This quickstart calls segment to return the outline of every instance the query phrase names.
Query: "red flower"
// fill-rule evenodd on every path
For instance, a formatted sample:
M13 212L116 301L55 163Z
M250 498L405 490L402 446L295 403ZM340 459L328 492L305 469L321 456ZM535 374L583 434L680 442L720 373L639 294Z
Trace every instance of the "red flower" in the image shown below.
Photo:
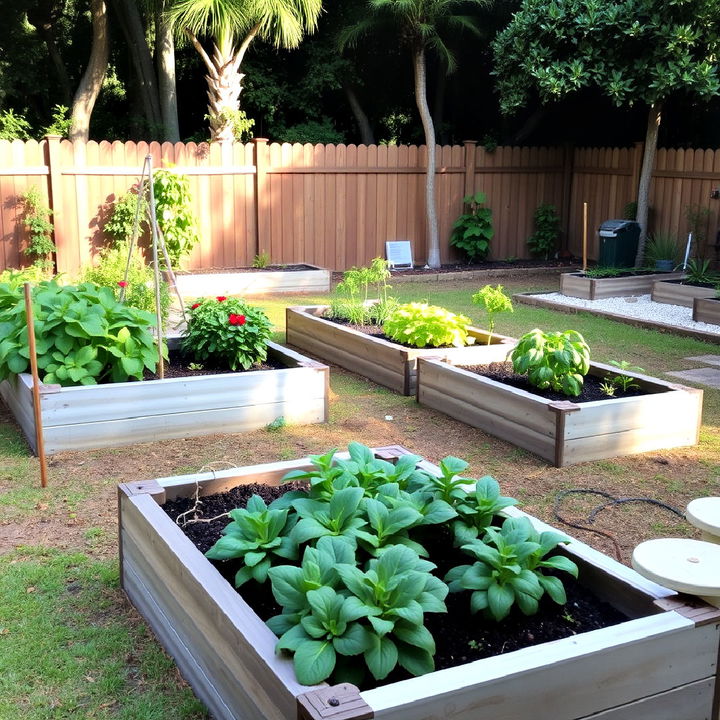
M191 306L191 310L193 310L200 306L200 304L198 301Z
M119 287L123 288L127 287L128 283L125 281L118 281L118 283L117 283Z
M233 314L231 313L228 317L228 321L230 325L236 326L240 326L244 325L246 321L246 317L243 315Z
M222 302L224 301L228 299L224 296L217 296L216 298L218 302Z

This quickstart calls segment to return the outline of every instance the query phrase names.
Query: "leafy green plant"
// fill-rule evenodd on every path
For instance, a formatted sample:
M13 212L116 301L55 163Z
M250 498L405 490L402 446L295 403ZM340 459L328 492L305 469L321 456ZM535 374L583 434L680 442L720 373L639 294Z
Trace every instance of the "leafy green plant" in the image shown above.
M594 268L589 268L584 271L585 277L597 279L616 277L628 271L626 268L609 267L599 266Z
M589 372L589 347L580 333L572 330L546 333L539 329L535 329L521 336L516 347L511 354L511 358L515 372L527 375L530 383L540 389L550 388L571 396L578 396L582 390L584 376Z
M32 293L38 363L41 378L45 383L65 385L88 385L100 382L122 382L132 378L142 380L145 369L154 372L157 362L157 350L150 329L156 320L149 313L117 302L111 290L88 283L72 286L61 286L55 281L47 281L35 286ZM22 289L0 284L0 380L14 373L26 372L29 366L29 352Z
M645 247L644 258L645 266L652 267L659 261L667 260L672 261L673 267L677 264L680 258L680 249L677 238L670 233L662 232L656 232L649 236Z
M22 213L22 221L29 234L29 245L22 251L27 255L34 258L34 264L47 273L51 272L54 266L51 256L57 249L52 239L54 227L51 221L52 211L44 202L40 194L38 187L33 185L24 193L20 195L18 200Z
M191 306L186 329L183 335L181 346L183 353L206 366L227 367L233 370L246 370L256 363L265 362L267 355L267 345L272 333L272 326L269 319L261 309L248 304L240 298L229 298L219 296L215 298L202 298Z
M566 603L566 594L562 581L554 575L546 575L542 570L549 569L564 571L577 578L577 565L561 554L545 558L560 543L569 541L566 537L551 531L537 533L528 518L507 518L500 530L489 527L482 542L477 540L462 546L463 551L475 557L477 561L472 565L464 565L453 568L445 577L451 591L471 590L471 612L484 611L488 616L497 621L504 620L515 604L525 616L537 613L539 601L545 593L558 604Z
M472 296L472 302L483 307L488 316L489 333L487 343L490 345L495 324L494 318L495 314L502 312L514 312L511 299L505 294L502 285L498 285L494 287L490 285L486 285Z
M516 499L501 495L500 488L496 480L488 475L477 480L473 490L466 493L464 498L455 507L460 518L453 523L453 529L456 545L461 545L475 539L489 527L494 517L506 508L519 504Z
M145 192L141 192L139 184L135 184L129 191L116 199L109 210L110 215L103 227L104 231L111 236L116 244L124 243L128 244L132 237L135 223L136 212L138 214L138 203L140 204L138 222L138 235L142 235L148 228L148 204Z
M254 258L253 257L252 267L258 269L262 269L268 267L270 264L270 255L266 252L261 252L263 253L256 254Z
M229 125L234 139L239 142L249 142L253 136L252 129L255 124L255 120L247 117L245 111L239 109L235 109L226 106L219 112L213 115L205 115L204 120L211 121L211 126Z
M624 373L631 372L646 372L642 367L631 365L628 361L622 360L620 361L610 360L609 364L617 367L620 373L611 377L611 381L614 386L620 388L624 393L630 389L636 389L641 386L634 380L635 379Z
M210 559L224 561L235 559L241 560L243 564L235 576L235 586L239 587L251 579L259 583L265 583L272 565L279 558L292 561L298 557L298 548L291 532L297 519L296 514L290 514L287 509L270 509L259 495L253 495L248 502L246 508L240 508L230 511L229 515L232 521L223 529L223 535L205 554Z
M388 314L397 306L397 301L387 295L390 288L387 282L390 277L387 260L379 257L372 260L368 267L354 267L344 272L342 281L336 286L330 302L330 316L337 319L342 319L357 325L383 324ZM377 303L369 304L371 287L378 299Z
M397 307L386 320L383 326L383 333L393 340L408 345L418 347L462 347L474 343L474 338L467 333L471 323L470 319L463 315L455 314L443 308L425 303L408 303Z
M440 461L440 475L425 474L421 481L420 487L427 488L438 498L449 504L453 507L466 499L466 492L463 488L471 483L471 479L460 476L460 473L468 468L468 462L450 455Z
M560 219L557 213L555 206L551 204L542 204L537 207L533 216L535 228L535 233L528 238L527 243L530 252L535 255L542 255L546 261L556 247L559 236L559 231Z
M30 132L32 129L30 124L23 115L15 115L13 109L9 109L0 111L0 139L5 140L12 140L16 139L25 140L30 140Z
M477 192L463 198L463 202L466 207L467 211L460 215L454 223L450 239L450 244L465 252L470 262L483 261L489 253L491 240L494 235L494 230L492 226L492 212L490 208L482 207L486 200L486 195L482 192Z
M694 285L715 285L720 279L720 275L711 269L711 261L694 258L689 260L685 271L687 275L685 282Z
M710 215L710 208L697 204L691 204L685 207L685 215L687 222L689 232L692 233L694 247L699 250L704 248L707 238L707 231Z
M67 106L61 104L57 104L53 106L51 118L51 122L42 132L43 136L50 135L59 135L66 138L68 137L71 124L70 111Z
M616 390L616 386L611 382L604 381L600 385L600 389L605 396L610 397L615 396Z
M153 179L153 191L155 199L157 222L162 233L168 254L173 267L179 267L181 259L189 254L198 241L197 221L192 211L189 181L189 177L168 169L161 169L154 172Z
M0 284L6 284L12 291L22 286L26 282L36 284L46 279L47 272L42 268L35 265L30 266L22 269L8 268L0 273Z

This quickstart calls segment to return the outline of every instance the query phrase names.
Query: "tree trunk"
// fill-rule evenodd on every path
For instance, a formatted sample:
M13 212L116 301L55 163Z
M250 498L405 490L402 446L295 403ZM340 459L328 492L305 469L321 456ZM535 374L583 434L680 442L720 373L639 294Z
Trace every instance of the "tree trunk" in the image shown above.
M177 94L175 68L175 54L173 34L165 12L165 2L156 17L156 54L161 116L165 135L165 140L171 142L179 142L180 138L177 101Z
M347 83L343 83L343 89L353 114L357 123L361 138L361 143L365 145L371 145L375 144L375 139L373 131L368 119L361 105L353 88Z
M71 124L68 138L73 141L80 140L87 142L89 138L89 124L93 108L100 91L107 68L109 49L107 10L104 0L91 0L91 10L93 34L91 52L87 67L74 97L71 118Z
M643 262L645 245L647 238L649 202L649 192L656 151L659 128L661 120L662 102L656 102L649 109L642 166L639 180L637 202L638 203L636 220L640 226L640 235L635 264L639 268Z
M147 126L153 133L157 132L162 121L157 86L151 53L148 46L141 16L135 0L114 0L113 5L128 48L137 81L139 96Z
M440 268L440 255L438 225L435 201L435 153L436 149L435 130L427 102L426 73L426 67L424 49L415 50L414 57L415 93L417 106L420 114L424 132L427 151L426 184L427 251L427 263L430 268Z
M444 136L447 136L447 130L443 130L443 125L447 84L447 73L442 63L437 63L437 76L434 88L434 93L432 117L434 126L440 135L440 143L445 142Z

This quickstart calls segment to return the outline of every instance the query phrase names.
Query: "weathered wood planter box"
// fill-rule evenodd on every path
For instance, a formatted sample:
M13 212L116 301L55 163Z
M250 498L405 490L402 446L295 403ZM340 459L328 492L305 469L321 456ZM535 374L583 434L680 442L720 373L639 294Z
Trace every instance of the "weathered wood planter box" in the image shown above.
M712 298L695 298L693 302L693 312L692 319L697 322L702 322L716 325L720 325L720 299Z
M162 509L161 503L179 497L210 494L251 482L275 484L290 469L310 466L302 460L119 485L119 510L121 581L124 589L216 720L309 720L314 718L408 720L447 718L455 720L684 720L717 720L713 705L716 683L720 613L716 609L661 587L576 540L564 549L579 566L581 582L632 618L620 624L360 692L350 685L304 687L295 680L291 661L274 653L275 636ZM508 514L521 515L521 511L511 508ZM542 531L549 527L533 519Z
M660 280L678 279L683 277L683 273L651 273L621 277L593 278L585 276L581 271L572 273L563 273L560 277L560 293L567 296L591 300L618 297L649 294L655 281Z
M551 401L524 390L518 389L454 366L462 363L424 359L419 362L417 398L420 403L532 452L560 467L581 462L642 452L698 444L703 391L626 371L649 394L635 397L620 397L578 404L571 401ZM610 366L592 362L590 373L601 377L618 371Z
M487 345L488 332L475 328L470 329L470 334L476 339L475 344L464 348L445 348L413 349L382 339L374 337L322 318L329 306L297 306L286 308L286 342L320 358L363 376L404 395L416 394L417 359L422 357L449 358L468 364L497 361L503 361L516 342L513 338L493 334L491 345Z
M286 365L283 369L73 387L40 384L44 444L46 455L64 451L120 446L135 443L220 433L244 432L259 429L282 417L289 423L304 424L324 422L328 419L328 367L274 343L268 345L268 355ZM32 399L32 377L26 373L0 383L0 394L20 425L32 449L36 452L36 435Z
M697 298L712 298L716 295L716 290L713 286L705 287L695 285L681 284L680 282L662 281L655 281L652 287L651 300L655 302L677 305L692 308L694 299Z
M177 273L176 278L176 286L183 297L195 297L224 295L229 296L233 295L248 296L271 294L314 293L326 293L330 290L331 274L330 270L311 265L305 265L303 269L282 271L283 269L235 271L212 273Z

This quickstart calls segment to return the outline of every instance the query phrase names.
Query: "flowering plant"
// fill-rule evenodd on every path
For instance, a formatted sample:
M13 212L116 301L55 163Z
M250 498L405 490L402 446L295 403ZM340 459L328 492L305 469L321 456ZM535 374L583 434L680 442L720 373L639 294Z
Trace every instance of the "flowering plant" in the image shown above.
M228 367L233 370L242 369L246 370L256 363L263 362L267 356L267 343L271 336L272 328L270 321L262 310L248 304L242 299L219 296L214 298L202 298L191 305L187 327L182 342L182 351L195 362L208 366L217 366Z

